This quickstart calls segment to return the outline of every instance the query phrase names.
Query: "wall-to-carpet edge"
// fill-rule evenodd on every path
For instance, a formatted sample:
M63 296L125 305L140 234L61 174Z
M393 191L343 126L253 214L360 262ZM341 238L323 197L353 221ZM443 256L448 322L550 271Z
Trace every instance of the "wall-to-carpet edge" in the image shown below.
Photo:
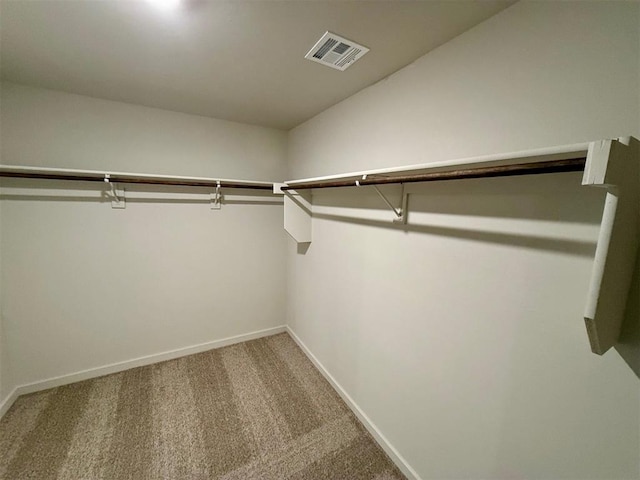
M288 325L286 330L300 348L314 365L322 374L353 412L360 421L401 471L404 475L413 480L421 480L417 473L395 448L378 428L338 382Z
M22 396L0 422L0 478L74 479L79 478L167 478L332 480L338 478L361 480L400 480L405 478L328 382L287 333L281 333L163 362Z
M286 331L286 325L279 326L199 344L128 360L43 380L15 387L5 400L0 401L0 420L19 396L57 387L123 371L138 367L149 365L230 345L280 333Z

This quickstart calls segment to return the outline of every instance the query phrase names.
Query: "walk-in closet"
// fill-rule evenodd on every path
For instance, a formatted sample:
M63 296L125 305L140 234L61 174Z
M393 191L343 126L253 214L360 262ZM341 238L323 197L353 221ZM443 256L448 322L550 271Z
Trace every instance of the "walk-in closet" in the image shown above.
M0 0L0 480L285 480L633 480L640 476L640 1L435 0L272 0Z

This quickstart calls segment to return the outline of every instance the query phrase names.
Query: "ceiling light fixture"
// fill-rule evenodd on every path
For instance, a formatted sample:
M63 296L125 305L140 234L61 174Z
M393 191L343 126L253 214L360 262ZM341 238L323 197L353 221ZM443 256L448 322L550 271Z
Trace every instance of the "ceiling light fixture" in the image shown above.
M182 0L146 0L150 3L159 9L166 10L173 10L177 8L180 4Z

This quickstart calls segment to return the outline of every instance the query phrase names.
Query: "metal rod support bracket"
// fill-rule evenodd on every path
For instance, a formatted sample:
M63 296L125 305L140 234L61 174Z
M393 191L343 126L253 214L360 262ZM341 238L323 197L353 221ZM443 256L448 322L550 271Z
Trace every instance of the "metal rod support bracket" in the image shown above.
M119 188L116 183L111 182L111 178L110 174L104 174L104 182L110 185L110 191L111 203L112 209L126 209L125 192L124 188Z
M387 197L381 192L377 185L373 184L372 186L388 207L392 210L395 215L393 222L396 223L407 224L406 212L407 214L407 200L408 194L405 194L404 189L404 184L401 184L402 189L401 192L402 206L399 208L394 207ZM366 180L367 175L363 175L362 180ZM360 181L356 181L356 185L360 187Z
M217 180L215 190L211 195L211 209L214 210L221 210L222 195L221 192L221 182Z

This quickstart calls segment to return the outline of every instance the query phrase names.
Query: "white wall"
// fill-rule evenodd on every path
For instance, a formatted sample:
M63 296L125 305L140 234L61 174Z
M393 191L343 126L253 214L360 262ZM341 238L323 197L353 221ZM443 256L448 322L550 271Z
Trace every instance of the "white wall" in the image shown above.
M127 198L126 210L115 210L103 198L99 186L44 181L4 180L2 192L2 304L5 344L12 368L9 379L3 379L4 396L16 386L78 371L282 325L285 319L285 236L283 232L281 199L270 197L238 197L240 191L226 191L226 203L219 212L210 209L207 190L161 191L128 185ZM282 180L285 170L286 133L280 131L4 83L2 87L2 163L11 164L94 169L261 180Z
M9 392L5 392L5 386L7 383L7 377L5 373L8 367L8 363L5 359L7 351L5 344L3 312L2 303L2 275L0 274L0 406ZM2 201L0 201L0 272L2 271L2 250L1 246L2 236Z
M602 204L602 192L580 186L579 173L544 176L460 181L411 187L409 227L394 227L379 197L364 189L321 190L314 193L313 241L306 251L289 242L288 320L293 330L422 478L631 479L640 475L640 381L615 350L602 357L591 354L582 318ZM289 132L289 179L511 151L627 135L640 136L639 3L600 2L521 2L432 52L396 74L346 100Z

